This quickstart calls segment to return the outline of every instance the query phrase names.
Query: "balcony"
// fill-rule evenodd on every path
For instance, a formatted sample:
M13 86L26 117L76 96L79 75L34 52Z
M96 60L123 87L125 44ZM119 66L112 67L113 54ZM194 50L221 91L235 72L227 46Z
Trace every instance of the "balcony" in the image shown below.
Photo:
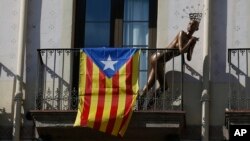
M63 127L72 127L75 119L78 105L78 89L79 67L79 61L80 49L38 49L38 59L39 61L37 66L38 70L37 90L35 104L35 109L30 111L30 116L34 121L38 130L40 130L40 134L50 134L46 132L48 127L54 128ZM166 129L170 129L178 135L185 124L185 113L183 110L183 101L182 97L183 91L183 56L179 56L173 57L178 50L172 49L154 49L140 48L141 53L140 57L139 76L139 89L141 90L147 82L150 65L149 60L150 56L154 53L167 51L172 52L173 58L166 63L164 67L164 84L168 82L169 89L162 92L160 96L156 94L157 85L147 91L147 95L144 99L138 98L137 100L129 129L132 131L135 129L151 129L151 128L159 130ZM138 106L143 99L144 103L143 106L140 110Z
M225 112L225 123L228 130L231 126L238 125L250 125L250 60L249 62L250 54L250 49L248 48L237 48L233 49L228 49L228 64L229 76L228 85L229 89L228 98L228 107Z

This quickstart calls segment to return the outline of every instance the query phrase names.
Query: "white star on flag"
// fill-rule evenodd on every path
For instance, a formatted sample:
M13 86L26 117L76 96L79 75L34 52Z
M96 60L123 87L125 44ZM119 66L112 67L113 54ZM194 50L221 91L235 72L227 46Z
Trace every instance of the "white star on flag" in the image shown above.
M105 65L103 70L110 69L114 71L115 71L114 66L118 61L112 61L110 54L108 58L106 61L100 61Z

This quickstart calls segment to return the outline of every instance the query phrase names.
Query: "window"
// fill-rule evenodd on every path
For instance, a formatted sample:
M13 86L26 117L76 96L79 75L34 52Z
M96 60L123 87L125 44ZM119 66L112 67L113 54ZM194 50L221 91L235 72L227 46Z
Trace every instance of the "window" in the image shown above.
M148 45L148 31L149 11L149 0L125 0L124 12L123 27L123 46L132 46L147 47Z
M110 2L111 4L111 0L86 0L86 14L85 12L86 17L85 22L85 26L84 47L99 46L109 46L110 27L111 7Z
M75 48L92 47L135 47L156 48L156 40L157 4L157 0L77 0L76 3L75 36ZM140 73L140 87L142 87L146 82L148 68L147 61L148 56L147 52L141 54ZM76 57L74 63L73 72L73 87L77 88L78 84L79 58Z
M156 44L156 32L157 0L77 0L76 7L76 13L75 40L75 48L90 47L100 47L104 46L113 47L111 46L120 47L147 47L154 48Z

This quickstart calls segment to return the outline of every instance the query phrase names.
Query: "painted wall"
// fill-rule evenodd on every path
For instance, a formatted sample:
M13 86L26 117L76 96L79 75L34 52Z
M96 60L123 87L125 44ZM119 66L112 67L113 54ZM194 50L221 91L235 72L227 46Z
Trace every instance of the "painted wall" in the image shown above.
M229 79L241 82L235 84L234 90L246 93L250 91L250 61L240 61L241 68L236 71L232 70L232 75L229 74L229 68L227 64L227 48L249 48L250 28L247 27L250 23L250 18L248 15L250 7L250 0L221 0L217 1L213 0L211 7L212 17L211 30L212 34L211 49L212 61L211 87L210 122L212 126L220 126L224 124L224 111L227 106L229 89L228 83ZM37 70L37 49L42 48L70 48L72 45L73 20L72 16L73 12L73 0L29 0L28 13L28 25L27 42L25 58L25 78L23 83L25 95L24 111L33 109L36 89L35 81L37 78L36 74ZM0 79L0 126L12 126L13 107L12 103L15 90L16 79L15 75L16 71L19 16L19 0L0 0ZM185 32L189 20L188 15L189 12L203 11L203 0L159 0L158 5L158 15L157 48L166 47L179 31L184 30ZM203 62L202 58L203 52L203 19L200 24L200 30L193 35L200 38L194 50L192 61L186 63L184 79L184 110L187 112L186 119L188 125L200 125L201 117L201 104L200 100L202 88L203 66ZM171 63L167 63L166 69L171 68ZM176 68L177 75L180 70L180 66ZM63 76L69 82L69 75ZM233 62L236 67L238 62ZM243 72L239 75L238 71Z
M246 52L244 52L239 56L241 60L239 64L240 66L239 70L244 73L239 75L236 70L232 70L232 75L229 74L229 69L227 61L227 48L249 48L249 41L250 34L248 25L250 24L250 19L247 13L249 13L250 3L248 0L221 0L219 1L211 1L211 13L212 17L211 22L211 71L211 89L210 93L211 97L210 106L210 126L222 126L224 123L224 112L228 105L229 79L234 80L236 85L240 82L240 86L235 88L236 91L244 92L244 94L249 93L250 84L249 77L250 64L248 60L242 58L246 58ZM157 43L158 48L166 47L176 35L179 31L184 30L185 32L189 20L188 13L197 11L204 13L203 4L204 0L159 0L158 8L158 20ZM202 54L203 56L203 20L201 20L200 29L193 35L200 38L199 42L195 45L192 61L186 61L184 80L184 109L187 113L187 125L200 125L201 119L201 103L200 101L202 89L203 65ZM233 65L238 65L236 60L237 55L232 57ZM172 65L166 64L167 69ZM250 52L247 52L249 57Z
M37 71L37 65L38 61L37 56L37 49L48 48L72 48L73 18L73 0L29 0L28 5L27 39L27 43L25 51L25 59L24 63L25 65L23 85L25 96L23 111L25 113L34 107L36 89ZM17 63L17 52L19 16L20 3L19 0L0 0L0 51L0 97L1 95L0 104L0 127L5 126L8 131L2 132L6 136L11 135L12 122L13 116L13 99L15 91L16 79L15 75ZM64 74L65 81L69 81L69 74ZM24 121L27 126L32 125L28 122Z
M157 35L157 47L162 48L166 47L176 36L179 32L183 30L183 31L187 32L187 26L189 22L189 12L203 12L203 1L199 0L172 0L168 1L164 0L159 0L158 5L158 21L157 30L158 28ZM201 88L202 72L203 74L202 67L202 54L203 50L202 46L203 40L202 35L203 37L203 19L200 23L199 30L193 36L200 38L196 45L194 49L192 60L190 62L186 60L186 64L184 70L184 109L187 113L187 120L188 124L199 125L201 120L200 118L201 113L200 102ZM168 74L172 75L172 63L170 60L166 65L166 70ZM176 65L175 72L178 75L181 70L180 63L176 61ZM181 59L179 57L175 59Z
M17 63L17 47L18 37L19 15L19 1L17 0L1 0L0 3L0 14L1 12L0 21L0 55L0 97L1 95L0 104L0 125L11 125L12 123L12 116L13 108L12 101L14 96L15 84L17 78L15 76Z
M27 94L26 101L34 101L35 97L34 93L38 91L34 81L37 76L37 63L39 62L37 59L37 49L50 48L71 48L73 43L72 41L73 27L73 1L65 0L43 0L41 1L31 0L29 4L28 18L28 30L27 41L28 45L27 46L26 65L27 65L26 69L27 77L27 84L29 84L29 87L27 87ZM70 81L70 73L66 73L62 74L61 72L55 71L58 76L64 78L65 81L68 82ZM54 64L53 60L55 56L49 56L47 65L49 69L53 70ZM28 102L26 106L28 110L34 107L34 103ZM62 63L62 59L58 58L54 65L58 66ZM64 72L70 72L70 65L64 67ZM66 61L69 65L70 57L65 57L65 63ZM47 81L52 81L51 77L49 77ZM44 63L45 63L44 55L42 58Z

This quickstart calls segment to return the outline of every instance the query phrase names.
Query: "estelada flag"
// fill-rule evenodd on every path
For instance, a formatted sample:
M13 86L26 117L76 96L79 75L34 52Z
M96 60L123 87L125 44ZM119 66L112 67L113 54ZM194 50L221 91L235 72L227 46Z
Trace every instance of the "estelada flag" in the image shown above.
M117 136L118 135L123 136L126 130L133 112L133 107L135 103L138 89L139 58L140 53L138 49L132 48L85 48L81 50L80 57L80 64L79 87L79 102L77 115L74 126L80 126L93 128L103 132Z

